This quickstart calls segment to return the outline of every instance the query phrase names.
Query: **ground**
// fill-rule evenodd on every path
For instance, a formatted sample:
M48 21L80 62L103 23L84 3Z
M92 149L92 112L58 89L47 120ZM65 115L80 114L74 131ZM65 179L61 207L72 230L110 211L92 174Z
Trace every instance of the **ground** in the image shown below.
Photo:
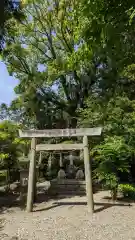
M135 240L135 204L133 203L122 202L122 201L114 203L104 197L108 195L108 192L102 191L94 194L95 212L92 217L87 211L86 197L80 197L74 196L69 198L64 196L53 200L49 199L45 202L37 203L34 207L34 212L28 213L18 207L13 207L7 208L1 212L0 216L1 220L0 240L42 240L76 240L74 239L81 240L87 239L90 240L113 240L111 239L118 240Z

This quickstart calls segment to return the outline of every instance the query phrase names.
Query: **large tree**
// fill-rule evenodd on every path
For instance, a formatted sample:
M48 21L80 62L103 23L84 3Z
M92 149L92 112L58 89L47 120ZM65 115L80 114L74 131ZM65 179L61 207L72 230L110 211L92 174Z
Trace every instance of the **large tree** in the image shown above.
M59 120L62 119L63 127L75 127L77 123L77 108L85 108L85 100L94 93L106 101L112 97L119 83L123 81L121 74L124 68L134 61L134 22L129 26L129 10L135 3L130 0L128 4L124 2L120 1L102 1L95 0L91 2L84 0L79 1L73 0L68 1L64 0L54 1L33 0L27 1L27 5L23 7L23 12L26 18L20 23L12 19L8 22L12 27L9 33L14 36L12 44L7 38L5 50L3 52L3 57L8 67L9 72L17 77L20 81L19 85L15 88L15 92L20 95L18 100L14 104L20 112L24 119L28 118L32 119L32 123L38 128L49 127L57 127L56 121L61 123ZM52 124L53 120L55 124Z
M65 121L64 126L76 126L76 109L83 106L84 100L89 94L90 87L94 82L94 74L95 66L88 67L89 64L84 64L85 57L88 53L88 50L83 41L79 35L77 24L78 24L78 13L76 13L77 7L77 1L59 1L50 2L38 1L31 1L24 10L26 18L20 25L12 19L9 24L12 24L12 34L14 31L14 42L9 46L7 40L7 45L3 54L5 61L7 64L9 72L14 74L20 80L20 84L16 87L15 92L21 95L20 97L23 102L23 108L25 105L25 112L29 113L35 117L35 121L40 123L45 116L49 116L45 105L47 105L49 110L53 108L51 115L55 114L61 110L66 117L62 117L67 120L67 115L70 121Z

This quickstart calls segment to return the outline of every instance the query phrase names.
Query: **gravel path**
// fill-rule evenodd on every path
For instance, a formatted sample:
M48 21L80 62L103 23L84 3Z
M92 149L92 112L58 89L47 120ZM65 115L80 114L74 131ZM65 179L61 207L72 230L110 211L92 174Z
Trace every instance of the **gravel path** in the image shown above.
M24 211L22 211L18 208L10 208L10 211L6 211L0 215L1 219L5 219L1 223L0 236L0 240L35 240L82 240L86 239L91 240L122 240L120 239L127 240L135 240L135 204L130 204L121 202L113 204L110 200L110 202L102 198L108 194L107 192L101 192L94 195L95 207L95 212L92 217L87 213L86 198L84 197L79 197L65 198L55 201L57 200L50 201L46 203L41 203L34 207L34 212L29 214ZM76 205L74 204L76 201Z

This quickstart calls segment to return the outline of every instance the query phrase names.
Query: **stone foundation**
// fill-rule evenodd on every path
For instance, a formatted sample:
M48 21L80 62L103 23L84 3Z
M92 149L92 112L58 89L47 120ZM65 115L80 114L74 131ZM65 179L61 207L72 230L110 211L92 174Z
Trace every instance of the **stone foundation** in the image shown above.
M63 195L85 195L86 193L86 185L84 180L67 179L54 179L50 181L50 183L49 194L54 195L60 194Z

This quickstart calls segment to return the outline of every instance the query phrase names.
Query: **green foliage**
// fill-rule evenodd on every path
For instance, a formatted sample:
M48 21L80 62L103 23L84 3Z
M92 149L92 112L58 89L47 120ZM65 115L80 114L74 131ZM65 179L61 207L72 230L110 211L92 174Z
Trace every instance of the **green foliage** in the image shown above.
M101 139L101 143L99 146L99 139L94 139L94 141L91 141L91 146L94 147L94 157L92 157L98 161L96 172L98 176L107 186L110 185L110 189L116 185L117 186L119 181L118 176L118 172L128 171L129 167L133 160L135 155L134 147L135 141L134 135L135 123L135 112L134 87L134 65L126 68L120 75L118 81L119 85L115 84L112 92L111 84L107 92L103 94L102 93L101 89L96 89L101 91L98 95L95 91L87 100L85 109L79 109L79 117L78 126L89 127L103 126L103 133Z
M28 153L29 143L29 141L23 140L20 139L18 135L19 134L18 131L20 129L20 125L18 125L12 122L8 121L5 120L0 123L0 168L5 169L17 168L18 166L18 157L22 155L24 151L24 153Z
M126 184L120 184L119 187L119 191L122 192L123 196L123 197L133 199L131 200L135 200L135 186L134 185Z
M10 46L7 44L3 52L3 59L6 61L10 74L14 74L20 81L19 85L15 88L16 93L20 95L20 107L16 102L14 105L14 112L18 107L20 110L20 120L25 116L25 124L32 124L39 128L48 127L52 128L52 121L54 126L56 126L58 120L62 119L61 124L65 126L66 118L64 115L71 115L71 112L75 114L76 106L75 85L77 85L77 78L74 85L71 82L74 74L73 69L69 75L70 81L66 79L67 70L69 72L68 62L71 62L69 58L74 48L74 38L73 40L75 26L76 22L75 17L75 13L71 11L66 11L74 6L74 1L64 2L62 0L58 2L58 6L49 2L39 1L28 2L28 5L24 6L23 10L27 18L21 24L13 19L9 20L9 24L12 25L11 34L14 34L14 40ZM58 88L58 93L51 88L57 84ZM40 72L39 66L43 67L44 71ZM38 29L35 30L35 23ZM32 21L28 20L32 17ZM11 108L13 110L12 105Z
M6 185L8 182L8 171L7 170L4 170L0 171L0 186L4 184Z
M1 0L0 3L0 30L1 28L0 37L0 53L3 50L4 46L4 42L7 41L9 42L9 45L13 39L13 35L9 35L8 32L10 27L8 23L9 20L13 18L17 20L18 21L22 21L20 20L24 19L24 15L21 10L22 9L21 4L21 0L16 1L12 0Z
M133 18L134 20L135 12L135 8L132 6L127 12L129 16L129 23L132 24Z
M105 185L111 189L112 189L118 185L118 181L119 181L118 177L118 173L121 172L128 172L129 170L129 161L131 158L131 152L129 147L125 144L124 140L120 137L107 137L109 138L105 138L104 142L94 148L92 153L95 161L98 161L98 166L95 171L96 175Z
M112 172L105 172L105 169L100 170L97 168L95 172L96 172L96 175L101 182L103 184L104 188L111 190L115 189L116 187L117 189L118 183L118 177Z

